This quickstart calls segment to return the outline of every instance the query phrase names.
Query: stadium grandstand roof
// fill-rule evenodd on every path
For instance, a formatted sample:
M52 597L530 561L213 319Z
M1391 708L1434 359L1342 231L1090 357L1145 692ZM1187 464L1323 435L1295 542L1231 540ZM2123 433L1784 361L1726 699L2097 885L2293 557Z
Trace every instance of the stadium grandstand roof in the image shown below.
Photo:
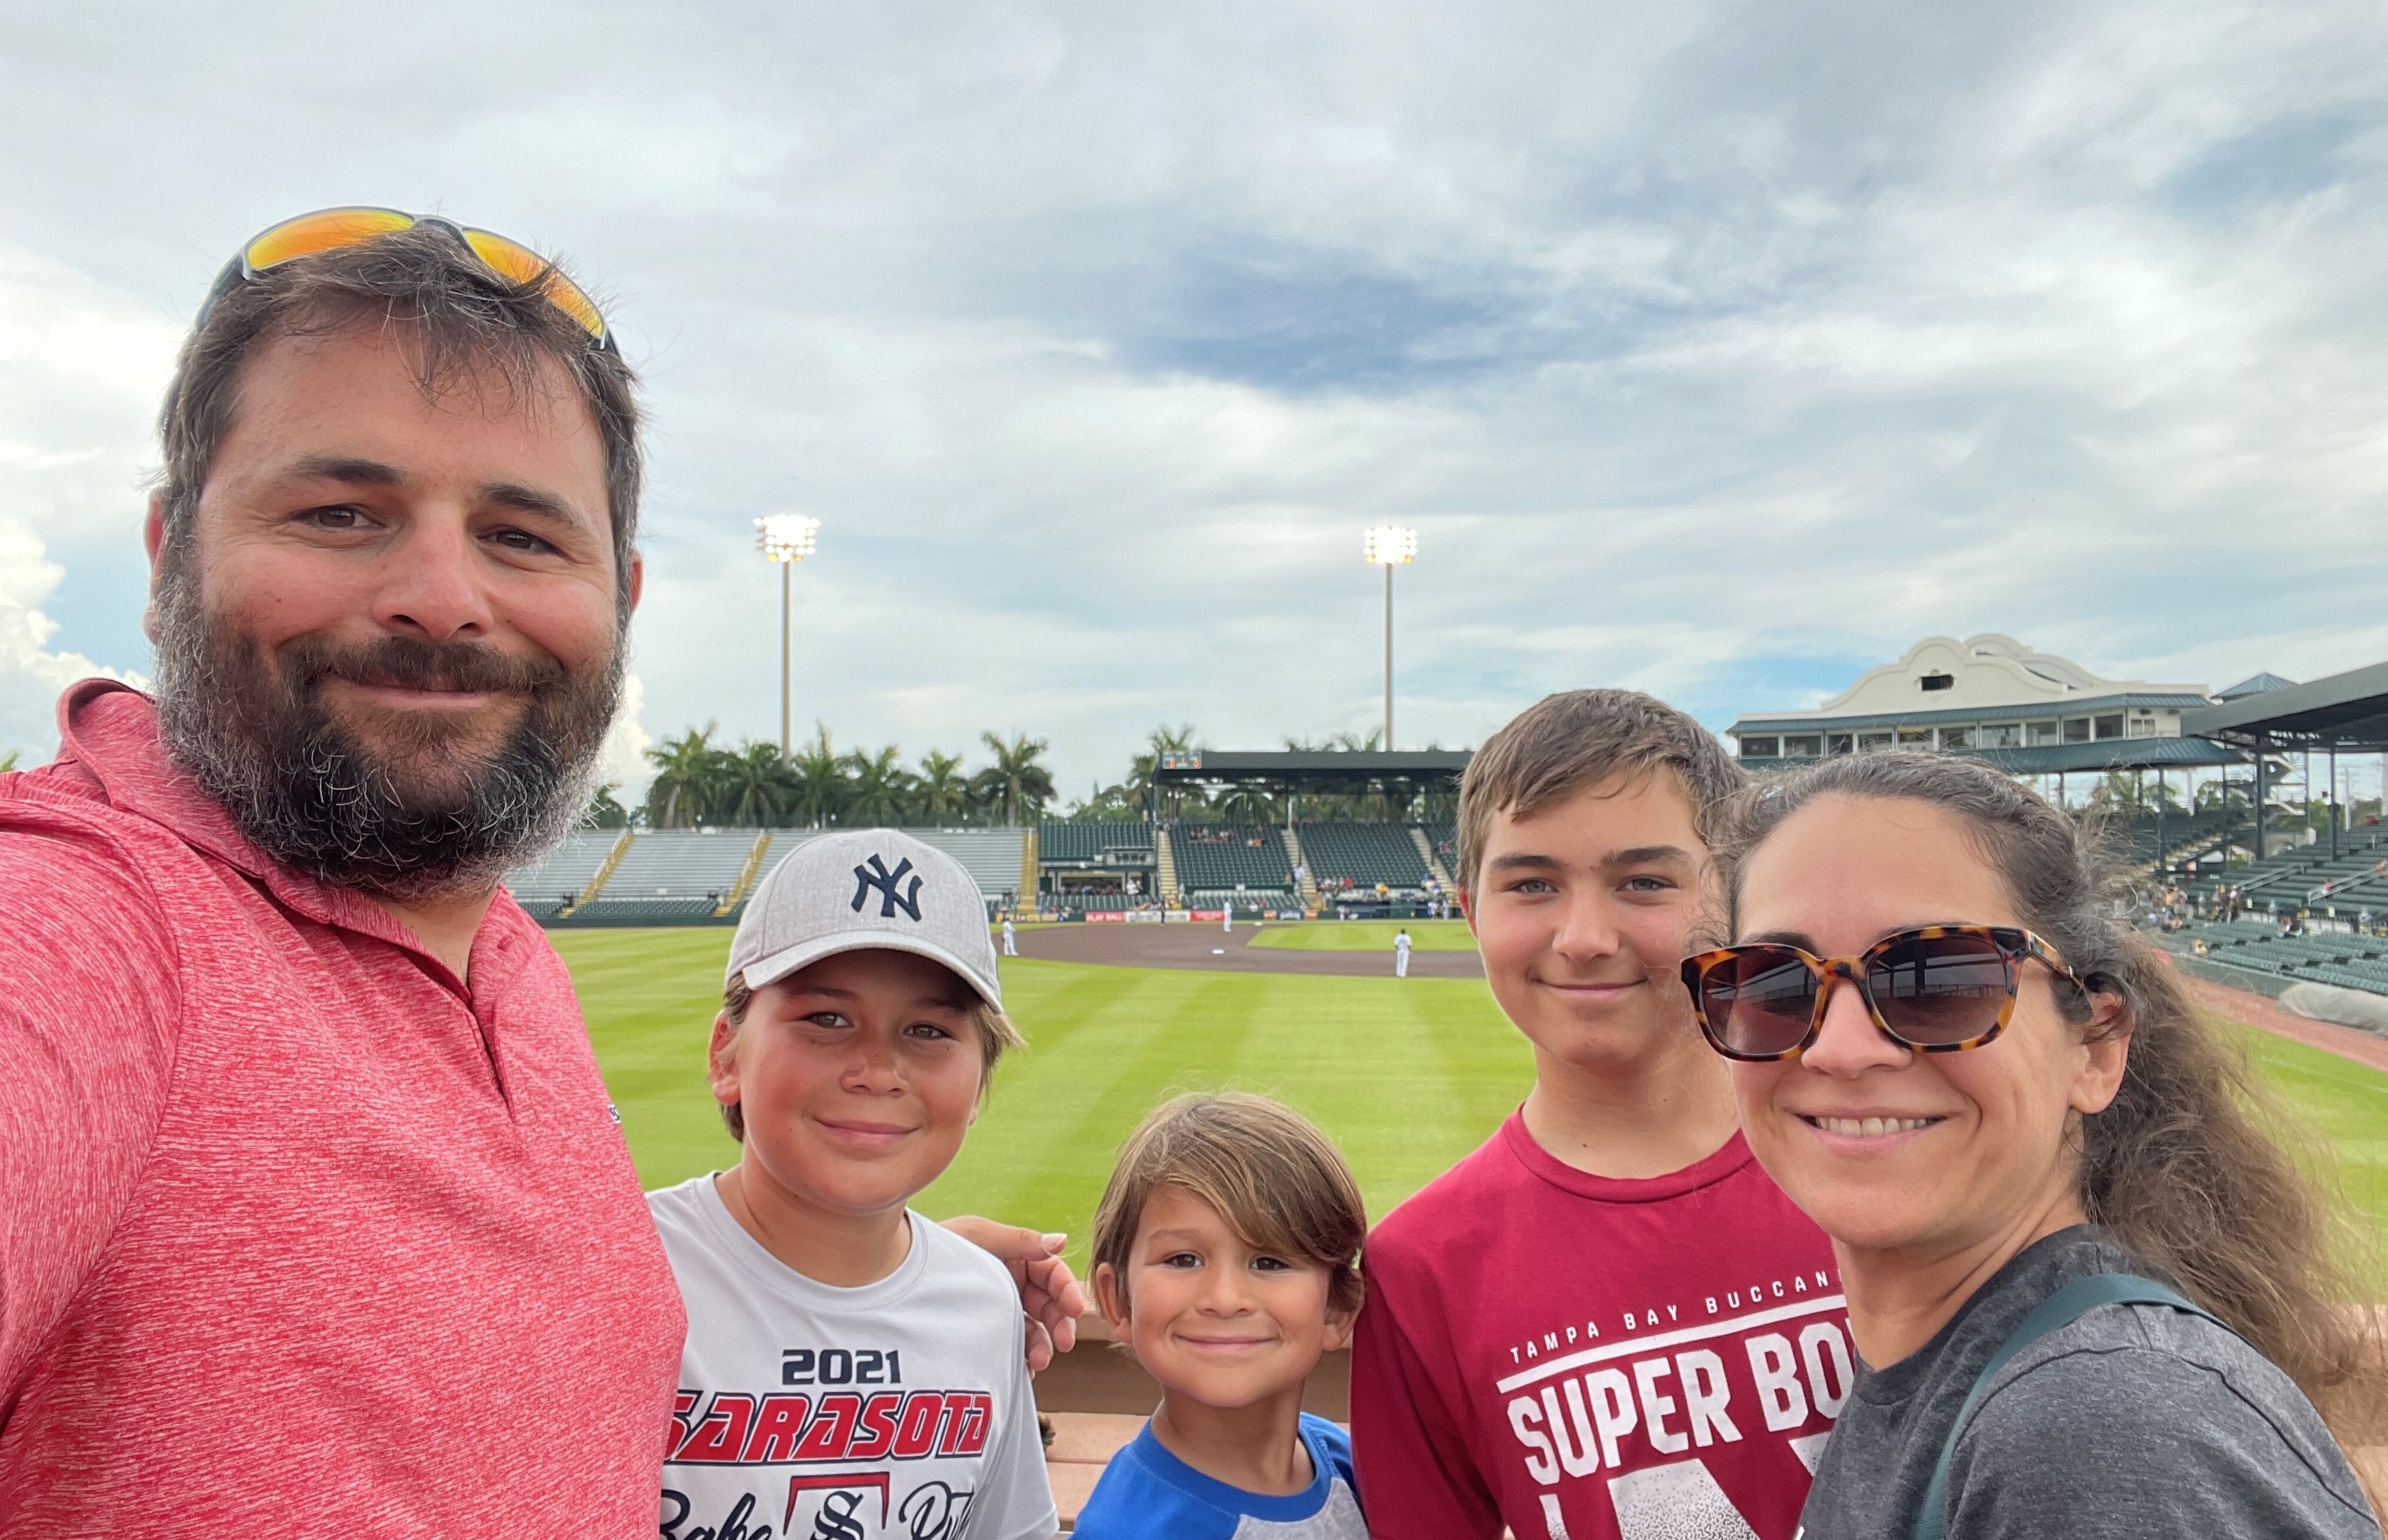
M1158 780L1207 781L1272 778L1282 780L1307 777L1425 778L1459 775L1472 757L1472 751L1360 751L1308 750L1250 752L1198 750L1165 754L1154 774Z
M2204 695L2187 693L2162 692L2096 695L2022 705L1889 712L1824 718L1815 713L1770 717L1747 717L1735 720L1731 734L1813 732L1824 721L1835 731L1931 725L1975 720L1990 715L2020 720L2041 719L2121 708L2142 707L2201 708L2210 704Z
M2218 767L2246 763L2246 756L2236 749L2201 737L2183 736L2115 740L2010 748L1969 748L1946 751L1979 759L2014 775L2051 774Z
M2295 687L2296 682L2265 670L2219 692L2215 698L2218 701L2228 702L2254 694Z
M2352 752L2388 751L2388 661L2304 683L2255 692L2186 715L2181 731L2239 745L2269 749L2331 749Z
M1153 788L1195 785L1219 790L1236 788L1274 795L1382 796L1397 802L1456 795L1459 778L1472 757L1472 751L1282 750L1278 751L1216 751L1204 749L1164 753L1153 774Z

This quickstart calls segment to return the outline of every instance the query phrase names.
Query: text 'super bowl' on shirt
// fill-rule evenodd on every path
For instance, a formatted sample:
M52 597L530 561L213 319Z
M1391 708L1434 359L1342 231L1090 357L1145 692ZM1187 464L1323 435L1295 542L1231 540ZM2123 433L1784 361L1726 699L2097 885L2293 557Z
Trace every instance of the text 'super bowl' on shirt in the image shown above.
M672 1445L664 1466L659 1535L668 1540L1046 1540L1058 1529L1025 1363L1018 1294L1000 1263L931 1222L912 1215L910 1253L893 1275L863 1288L832 1288L793 1272L747 1234L726 1210L708 1175L648 1196L691 1322L675 1403Z
M1486 1145L1391 1215L1371 1237L1365 1257L1370 1288L1354 1350L1353 1429L1362 1498L1378 1540L1462 1540L1510 1531L1521 1540L1790 1540L1822 1449L1854 1380L1856 1362L1830 1243L1766 1177L1737 1134L1713 1156L1663 1177L1623 1181L1580 1173L1548 1155L1514 1115Z

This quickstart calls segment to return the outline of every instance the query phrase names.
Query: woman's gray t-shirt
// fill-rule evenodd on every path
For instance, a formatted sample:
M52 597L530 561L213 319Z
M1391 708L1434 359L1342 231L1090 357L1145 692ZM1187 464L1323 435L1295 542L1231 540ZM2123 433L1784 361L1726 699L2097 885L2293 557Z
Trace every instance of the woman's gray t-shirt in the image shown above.
M2250 1536L2376 1540L2382 1532L2347 1462L2321 1419L2290 1378L2236 1335L2203 1318L2161 1306L2102 1305L2039 1339L2003 1365L1957 1436L1948 1489L1948 1540ZM1950 1428L1979 1372L2017 1324L2062 1285L2097 1272L2145 1272L2102 1232L2085 1225L2043 1239L2010 1260L1924 1348L1881 1371L1861 1366L1803 1508L1800 1540L1907 1540Z

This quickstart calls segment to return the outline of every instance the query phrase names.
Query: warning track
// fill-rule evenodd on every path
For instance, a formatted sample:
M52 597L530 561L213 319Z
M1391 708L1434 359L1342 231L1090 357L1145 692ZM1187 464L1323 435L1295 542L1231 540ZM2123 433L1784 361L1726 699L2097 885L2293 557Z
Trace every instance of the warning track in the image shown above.
M1381 952L1311 951L1293 948L1248 947L1255 928L1242 924L1225 934L1216 923L1080 923L1021 930L1016 937L1022 957L1077 963L1183 970L1379 977L1391 977L1395 959L1390 947ZM1410 977L1444 978L1482 978L1481 961L1474 951L1430 951L1421 948L1411 954Z

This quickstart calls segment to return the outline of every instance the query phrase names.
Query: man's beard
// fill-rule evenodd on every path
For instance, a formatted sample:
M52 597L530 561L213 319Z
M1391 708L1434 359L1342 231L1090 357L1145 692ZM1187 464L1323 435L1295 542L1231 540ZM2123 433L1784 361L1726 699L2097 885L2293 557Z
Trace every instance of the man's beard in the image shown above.
M245 836L273 860L328 884L407 901L488 891L506 869L536 860L575 825L586 808L604 737L618 703L624 663L620 635L604 668L578 678L552 656L518 660L478 643L426 643L396 636L352 645L305 636L282 644L271 664L252 639L202 610L188 573L173 576L160 595L157 691L161 735L171 756L227 809ZM375 752L331 713L323 688L333 678L364 684L514 693L526 707L501 745L478 765L459 762L452 720L444 713L392 714L388 751Z

